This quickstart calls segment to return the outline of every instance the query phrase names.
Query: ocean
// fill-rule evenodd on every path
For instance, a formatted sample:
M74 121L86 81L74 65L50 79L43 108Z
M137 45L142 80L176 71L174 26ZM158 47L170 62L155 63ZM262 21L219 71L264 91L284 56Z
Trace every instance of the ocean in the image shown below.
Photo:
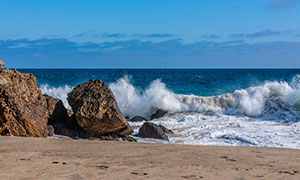
M43 93L59 98L63 101L66 107L70 108L66 100L68 92L77 85L91 79L99 79L108 84L115 96L121 110L125 116L133 117L139 115L148 118L157 108L167 110L169 115L152 121L156 124L160 124L174 131L176 135L170 138L170 142L137 138L141 142L154 142L199 145L246 146L291 148L300 149L300 69L17 69L22 72L34 74ZM143 123L130 123L136 134Z

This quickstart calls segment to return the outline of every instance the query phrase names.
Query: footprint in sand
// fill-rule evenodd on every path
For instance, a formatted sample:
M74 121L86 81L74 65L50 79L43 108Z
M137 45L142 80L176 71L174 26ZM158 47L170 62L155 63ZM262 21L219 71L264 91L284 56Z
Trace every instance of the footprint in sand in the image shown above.
M226 159L228 161L235 162L238 161L232 158L230 158L227 156L222 156L219 158Z
M201 179L205 178L202 176L192 175L188 175L186 176L182 176L182 178L187 179Z
M100 165L95 166L100 169L108 169L109 167L110 166Z
M149 175L147 174L149 173L141 172L131 172L132 175L145 176Z
M59 164L59 161L53 161L52 164ZM67 163L66 162L62 162L62 165L66 165Z

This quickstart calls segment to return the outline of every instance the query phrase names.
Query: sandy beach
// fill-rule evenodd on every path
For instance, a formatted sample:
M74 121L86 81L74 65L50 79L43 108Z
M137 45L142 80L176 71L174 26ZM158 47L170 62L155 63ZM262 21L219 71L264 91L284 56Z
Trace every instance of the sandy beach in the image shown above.
M2 136L0 139L0 171L1 179L6 180L31 180L38 179L73 180L120 179L124 180L139 179L148 179L163 180L168 179L172 180L181 179L212 179L233 180L268 179L274 180L276 179L285 180L300 179L300 151L291 149L265 148L231 147L194 146L182 145L150 144L139 143L106 141L92 140L75 140L63 138L56 139L54 138L24 138L18 137Z

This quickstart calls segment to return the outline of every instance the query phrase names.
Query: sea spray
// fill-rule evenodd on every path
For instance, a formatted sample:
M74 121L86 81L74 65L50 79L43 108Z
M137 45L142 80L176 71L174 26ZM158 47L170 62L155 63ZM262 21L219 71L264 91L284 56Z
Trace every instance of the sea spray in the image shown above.
M43 86L42 84L40 88L43 94L47 94L48 95L56 98L61 99L66 108L71 109L71 108L68 103L67 99L68 95L68 93L72 91L73 88L71 86L67 85L64 85L66 86L55 88L57 87L51 87L47 84L44 84Z
M109 85L110 89L112 90L115 96L121 110L126 116L132 117L138 115L149 117L157 108L166 110L174 112L181 110L180 103L175 94L171 91L167 89L165 84L158 79L152 82L148 88L144 92L134 87L130 82L130 77L126 76Z

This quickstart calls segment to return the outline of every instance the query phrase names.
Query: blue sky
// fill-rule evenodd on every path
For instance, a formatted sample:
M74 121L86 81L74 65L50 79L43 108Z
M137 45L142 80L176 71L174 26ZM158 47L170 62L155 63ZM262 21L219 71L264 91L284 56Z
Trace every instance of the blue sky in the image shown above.
M187 67L191 68L216 67L300 67L300 0L125 0L26 0L1 0L0 5L1 14L0 19L0 59L4 60L8 67L72 68L115 68Z

